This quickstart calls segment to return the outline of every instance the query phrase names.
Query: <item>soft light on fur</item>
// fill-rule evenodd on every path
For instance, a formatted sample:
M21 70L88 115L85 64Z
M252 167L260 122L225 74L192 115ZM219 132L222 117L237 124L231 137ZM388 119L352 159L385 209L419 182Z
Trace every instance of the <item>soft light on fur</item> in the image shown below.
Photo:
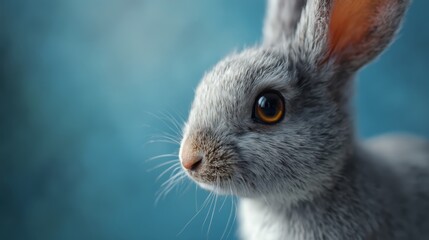
M330 239L334 240L355 239L361 240L373 239L406 240L429 239L429 142L413 137L395 136L381 137L362 144L355 139L353 118L349 108L352 82L357 70L380 54L395 36L408 5L407 0L270 0L266 18L262 45L228 56L204 76L196 91L189 117L185 127L181 148L181 162L188 154L188 147L192 149L192 153L202 155L202 160L197 169L184 168L187 174L202 187L220 194L233 194L239 197L240 236L244 239ZM273 125L262 124L252 119L252 111L256 96L267 90L274 90L283 96L285 104L285 115L282 121Z

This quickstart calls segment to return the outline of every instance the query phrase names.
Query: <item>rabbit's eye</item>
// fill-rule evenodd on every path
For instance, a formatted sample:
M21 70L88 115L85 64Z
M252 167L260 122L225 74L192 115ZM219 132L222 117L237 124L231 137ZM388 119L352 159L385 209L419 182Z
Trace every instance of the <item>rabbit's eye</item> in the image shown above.
M273 124L278 122L283 119L285 109L284 106L284 100L280 93L273 91L267 91L269 92L264 92L259 95L256 99L254 106L253 113L253 117L256 121L268 124Z

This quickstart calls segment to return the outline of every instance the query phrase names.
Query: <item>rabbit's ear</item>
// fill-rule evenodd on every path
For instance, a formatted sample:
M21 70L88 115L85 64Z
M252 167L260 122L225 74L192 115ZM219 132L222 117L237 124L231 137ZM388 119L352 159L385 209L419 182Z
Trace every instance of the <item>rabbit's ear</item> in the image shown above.
M302 50L315 60L322 64L330 62L345 69L356 70L376 57L391 41L398 29L409 2L409 0L310 0L302 15L299 23L294 41L298 46L293 46Z
M267 12L264 25L263 34L263 41L264 45L269 46L280 44L287 39L291 38L294 34L303 9L306 4L307 0L267 0Z

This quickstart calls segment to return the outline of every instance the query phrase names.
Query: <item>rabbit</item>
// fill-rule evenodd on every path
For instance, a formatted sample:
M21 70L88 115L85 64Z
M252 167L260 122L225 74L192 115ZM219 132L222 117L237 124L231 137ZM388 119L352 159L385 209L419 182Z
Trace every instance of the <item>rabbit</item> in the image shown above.
M353 80L358 70L378 56L391 42L397 33L409 4L407 0L269 0L261 44L227 56L205 75L197 88L188 118L183 128L183 137L180 144L179 157L184 172L202 188L223 195L233 195L238 197L239 236L243 239L261 240L266 239L326 239L335 240L356 239L360 240L381 239L397 240L429 239L429 142L417 137L405 135L386 135L365 141L357 141L351 104Z

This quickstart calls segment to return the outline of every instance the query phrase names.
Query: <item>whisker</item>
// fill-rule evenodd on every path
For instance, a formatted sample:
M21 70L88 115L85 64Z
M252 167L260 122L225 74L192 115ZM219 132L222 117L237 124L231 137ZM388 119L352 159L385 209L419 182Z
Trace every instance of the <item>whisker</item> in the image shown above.
M198 187L195 183L195 189L194 193L195 201L195 209L197 212L198 206L197 191Z
M180 195L181 196L183 196L185 193L186 192L189 190L192 185L193 185L191 181L188 181L188 183L184 189L182 188L183 189L178 188L177 190L181 192Z
M225 203L227 198L229 197L225 196L223 197L224 199L221 205L221 206L218 211L219 213L221 211Z
M157 204L161 198L165 197L177 184L181 180L185 178L186 178L186 174L183 172L178 172L173 176L171 177L161 185L161 190L156 194L157 196L155 202L155 204Z
M209 198L211 197L212 193L209 193L205 200L204 201L201 207L194 215L185 225L177 235L176 233L176 236L180 235L186 228L195 218L199 213L203 210L207 203Z
M207 234L207 238L209 235L210 231L213 218L216 208L218 196L216 193L215 198L214 205L211 216L209 224Z
M172 113L167 113L162 115L168 119L166 120L168 120L172 123L175 128L175 132L179 133L180 134L182 130L182 125L184 124L179 123L177 119L172 115L170 114Z
M148 113L150 114L156 118L160 120L166 125L169 130L179 136L181 136L181 131L180 124L175 120L173 116L169 115L166 114L161 112L160 114L163 116L156 116L156 115L152 113ZM171 127L172 124L175 128Z
M149 140L151 141L147 141L145 144L149 145L150 144L159 144L159 143L171 145L177 146L179 145L178 143L167 140Z
M184 174L185 173L180 171L171 176L170 174L170 178L163 183L162 182L161 187L165 186L176 180L179 177L186 177L186 175ZM173 165L172 167L174 167Z
M168 165L175 162L178 162L178 159L172 159L174 160L170 160L157 165L153 167L148 169L147 172L150 172L155 170L166 165Z
M181 135L174 134L166 132L162 132L162 135L159 135L160 137L165 136L170 137L172 139L180 139L181 137Z
M233 214L233 216L234 216L231 227L227 236L227 238L228 238L234 227L235 221L236 221L237 213ZM232 197L233 208L236 209L237 209L237 205L235 200L237 199L233 198Z
M173 143L180 145L180 142L181 138L179 137L171 136L167 133L162 133L165 135L158 135L152 136L152 138L147 142L150 143L156 143L164 141L166 142Z
M205 218L203 222L202 229L203 230L205 224L208 218L208 217L210 214L213 204L213 203L215 199L214 195L214 193L210 202L210 206L208 210Z
M229 197L231 198L231 202L230 211L226 225L225 229L222 234L221 239L222 240L227 232L231 220L232 214L235 214L233 210L234 210L233 199L233 197ZM229 234L225 237L228 238ZM230 190L231 192L232 194L232 190ZM231 229L233 226L232 224Z
M234 226L236 219L237 214L236 211L232 211L234 210L238 209L237 208L235 200L235 198L232 194L233 194L233 191L231 186L229 183L229 188L231 196L232 195L231 200L231 212L233 212L232 216L233 215L234 216L231 226L228 231L226 238L227 239L231 233L234 227ZM228 221L227 225L229 223L229 219L228 217Z
M152 157L146 160L147 162L162 158L173 157L177 157L179 156L175 153L172 153L168 154L163 154Z
M156 179L156 181L157 181L163 177L167 172L174 168L179 168L180 170L180 162L176 162L178 163L175 163L171 166L164 170Z

